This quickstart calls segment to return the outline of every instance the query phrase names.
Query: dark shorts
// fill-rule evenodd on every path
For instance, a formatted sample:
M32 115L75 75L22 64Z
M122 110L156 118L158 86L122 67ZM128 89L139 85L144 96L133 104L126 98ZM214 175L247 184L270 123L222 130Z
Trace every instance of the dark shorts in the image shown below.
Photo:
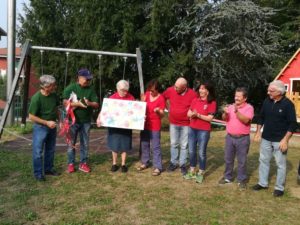
M131 150L132 148L132 130L127 129L113 128L108 128L108 133L107 138L108 148L113 151L116 152L127 152Z

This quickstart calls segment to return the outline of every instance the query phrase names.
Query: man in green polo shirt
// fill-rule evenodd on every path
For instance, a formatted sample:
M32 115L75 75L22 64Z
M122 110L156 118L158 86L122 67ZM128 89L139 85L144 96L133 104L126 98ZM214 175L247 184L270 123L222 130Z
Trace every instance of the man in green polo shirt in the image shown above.
M91 124L92 110L99 107L98 98L94 89L90 84L92 77L93 77L89 70L85 69L80 69L77 74L78 78L76 83L71 84L65 89L63 93L64 104L66 107L69 103L73 110L75 117L75 123L70 127L71 143L68 147L67 153L68 155L68 172L71 173L75 172L75 146L77 139L78 132L80 137L80 161L79 170L86 173L90 173L90 169L87 163L88 155L89 137L89 133ZM67 100L69 100L70 96L75 94L78 101L74 101L74 97L71 102Z
M36 93L32 96L30 105L29 110L29 119L34 122L33 129L33 139L32 150L33 166L34 174L35 178L39 181L44 181L45 179L44 174L57 176L58 174L53 168L54 155L56 143L56 122L58 118L58 112L57 108L59 104L58 97L54 92L56 88L56 81L54 77L50 75L44 75L40 77L40 84L41 90ZM44 149L44 161L43 158L43 147Z

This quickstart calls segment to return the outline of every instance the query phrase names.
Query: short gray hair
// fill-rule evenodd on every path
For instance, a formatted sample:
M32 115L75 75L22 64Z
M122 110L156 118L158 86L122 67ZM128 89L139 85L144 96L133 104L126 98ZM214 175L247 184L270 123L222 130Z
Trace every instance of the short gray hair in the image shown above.
M117 82L116 86L117 90L123 89L128 91L129 89L129 85L128 81L124 80L121 80Z
M56 82L56 78L55 80L54 76L50 75L42 75L40 78L40 86L42 87L46 87L50 85L55 83Z
M272 82L268 85L270 86L274 86L276 89L278 91L282 94L280 95L284 95L286 91L284 83L280 80L276 80Z

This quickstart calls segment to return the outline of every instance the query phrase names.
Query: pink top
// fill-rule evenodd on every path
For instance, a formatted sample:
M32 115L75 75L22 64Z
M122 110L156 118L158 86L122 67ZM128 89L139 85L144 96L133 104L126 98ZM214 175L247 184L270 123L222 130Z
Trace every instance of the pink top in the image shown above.
M205 100L201 100L200 98L197 98L192 101L190 109L193 111L195 111L200 114L203 115L215 114L216 112L216 103L217 102L213 101L209 103ZM207 121L205 121L199 118L194 118L190 120L190 127L197 129L209 131L211 130L211 123Z
M128 93L123 97L122 97L117 93L119 92L116 92L108 98L112 99L127 100L135 100L135 98L129 93Z
M227 133L234 135L236 135L249 134L250 132L251 124L245 124L240 121L237 117L235 112L233 111L235 110L234 105L230 105L228 108L229 113L228 114L228 118L226 128ZM254 115L254 109L250 104L246 103L243 106L237 110L245 116L250 119L252 119Z
M197 97L197 96L196 92L189 88L187 90L184 94L178 94L176 91L174 86L172 86L167 89L163 94L164 98L169 101L170 105L169 110L169 120L171 124L183 126L188 126L189 124L189 118L187 117L187 113L190 107L192 100Z
M147 104L146 108L146 112L145 129L148 130L155 131L159 131L161 128L161 119L159 115L155 112L154 113L154 109L158 107L159 108L163 110L165 109L165 100L163 96L161 95L155 100L152 102L150 102L150 92L147 91L145 94L145 100Z

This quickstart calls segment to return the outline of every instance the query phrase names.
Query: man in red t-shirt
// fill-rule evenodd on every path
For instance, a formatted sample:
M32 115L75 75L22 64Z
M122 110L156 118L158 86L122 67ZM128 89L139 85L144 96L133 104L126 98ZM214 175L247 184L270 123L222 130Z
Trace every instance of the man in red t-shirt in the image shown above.
M186 166L188 150L187 148L188 142L188 138L189 118L187 117L187 113L190 107L192 100L198 96L192 89L188 88L186 79L179 77L176 82L174 86L168 88L163 94L164 98L169 101L169 113L170 131L171 153L171 158L169 167L166 170L170 172L176 170L179 164L182 174L185 175L187 171ZM180 148L180 155L179 152L179 146Z

